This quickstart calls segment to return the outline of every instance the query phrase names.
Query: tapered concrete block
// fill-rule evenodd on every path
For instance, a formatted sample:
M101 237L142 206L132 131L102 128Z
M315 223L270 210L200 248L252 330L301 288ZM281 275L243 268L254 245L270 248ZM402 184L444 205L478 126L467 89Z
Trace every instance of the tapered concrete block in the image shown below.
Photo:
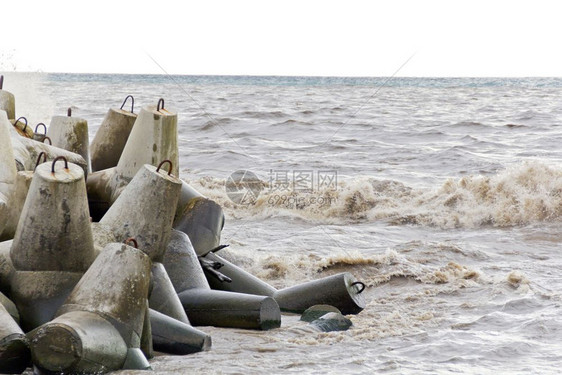
M83 170L79 166L61 161L41 164L36 168L15 235L11 250L11 258L15 268L19 271L57 271L80 272L86 271L95 258L92 234L90 224Z
M192 246L188 236L184 233L176 230L172 230L169 242L163 260L163 264L177 294L187 289L211 289L202 269L197 256Z
M160 313L151 309L149 313L152 330L152 339L155 350L166 353L180 355L192 354L197 352L210 350L212 344L211 337L187 324Z
M191 323L195 326L208 326L238 328L267 330L280 327L281 323L281 318L279 306L273 298L269 297L244 294L212 290L196 289L189 289L178 294Z
M3 76L0 76L0 110L6 111L8 119L15 119L15 99L14 95L10 92L3 89L3 80L4 80Z
M339 309L342 314L356 314L362 311L365 306L365 300L362 293L366 285L356 280L350 273L342 273L280 290L279 290L272 296L279 304L281 310L290 312L301 313L311 306L323 304L333 306Z
M169 175L163 168L159 170L151 165L143 165L123 192L100 221L100 224L110 227L115 234L122 238L134 237L137 241L139 248L148 254L152 260L158 262L162 260L169 239L176 207L181 187L181 181L173 175Z
M20 314L20 323L22 328L27 332L53 319L57 311L69 295L82 276L82 272L49 271L16 271L12 277L11 286L11 298L17 306Z
M10 122L9 122L5 111L0 110L0 139L2 143L0 147L0 238L2 238L2 233L12 218L10 216L10 205L15 189L17 172L12 144L10 134Z
M0 291L0 303L6 310L15 322L19 324L20 316L19 318L19 313L15 304L7 297L2 293Z
M8 241L0 242L0 292L6 294L10 294L10 286L12 278L15 272L15 269L11 260L10 253L10 249L13 241Z
M134 177L139 169L145 164L156 166L162 161L167 159L172 161L173 168L171 172L174 176L179 176L179 164L177 138L177 114L165 109L160 104L157 106L148 106L142 108L135 122L121 156L117 165L118 174L126 179L130 179Z
M32 361L40 370L61 373L104 373L121 369L125 362L128 352L128 347L118 331L111 322L100 314L88 311L69 311L28 334L30 341Z
M190 323L181 303L169 277L162 263L154 262L152 266L152 278L153 288L149 300L150 308L186 324Z
M275 288L227 260L214 253L208 253L203 259L218 263L222 265L218 271L232 280L231 282L221 282L209 272L205 269L205 274L212 289L228 291L240 293L252 294L266 296L273 296L277 291Z
M92 170L97 171L115 167L118 163L137 117L133 112L132 107L130 112L122 109L123 105L120 109L110 109L104 118L90 146Z
M144 252L124 244L115 243L107 245L81 279L67 299L57 312L57 317L70 311L87 311L96 313L111 321L117 329L129 347L140 347L140 342L146 309L150 277L151 261Z
M28 340L21 329L1 303L0 306L0 374L7 374L22 373L30 363L30 353Z
M65 116L53 116L46 135L51 139L52 145L80 155L83 157L87 164L88 171L91 171L89 147L88 128L88 124L86 120L77 117Z

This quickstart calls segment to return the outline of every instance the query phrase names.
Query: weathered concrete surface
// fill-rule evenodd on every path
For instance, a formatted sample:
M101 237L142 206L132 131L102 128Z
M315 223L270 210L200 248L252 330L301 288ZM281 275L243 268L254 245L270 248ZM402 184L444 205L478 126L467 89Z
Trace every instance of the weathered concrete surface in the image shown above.
M208 253L203 259L219 263L223 265L218 271L228 277L232 279L232 282L221 282L206 270L205 269L205 274L212 289L241 293L252 294L266 296L273 296L277 291L275 288L218 255L213 253Z
M3 304L0 304L0 373L5 374L22 373L29 364L30 357L29 344L25 335L21 329L6 309Z
M10 210L11 201L15 192L15 188L17 171L14 160L14 154L10 134L10 122L9 122L5 111L0 110L0 139L1 143L0 150L0 239L3 238L2 234L11 219Z
M6 241L0 242L0 292L7 294L11 293L10 292L10 285L15 269L11 260L10 254L10 250L13 240Z
M281 323L281 318L279 306L273 298L269 297L213 290L196 289L184 290L179 295L180 299L191 323L195 326L208 326L238 328L267 330L280 327Z
M22 117L23 118L18 118L10 121L13 127L18 134L23 137L28 138L33 138L34 132L33 133L33 128L29 125L26 118Z
M186 324L190 324L188 318L169 277L162 263L158 262L154 262L152 266L152 280L153 288L149 300L149 304L150 308Z
M58 147L77 154L81 155L86 162L88 171L91 171L89 145L88 128L88 124L86 120L77 117L63 116L53 116L46 135L51 139L53 146Z
M224 215L221 207L213 201L204 197L197 197L191 199L183 205L179 205L174 224L174 228L183 232L188 235L197 255L202 256L210 251L220 245L220 237L222 229L224 225Z
M133 178L139 169L145 164L149 164L155 166L164 160L171 160L173 165L171 173L177 177L179 174L179 165L177 135L177 114L164 109L157 111L156 106L148 106L142 108L135 122L121 156L117 165L118 174L125 178Z
M118 163L137 117L136 114L120 109L110 109L104 118L93 140L90 145L91 161L92 171L98 171L110 168L115 167Z
M188 236L184 233L176 230L172 230L166 252L163 259L163 263L176 292L176 294L188 289L210 289L209 284L200 265L198 258L192 246Z
M100 221L100 224L110 227L116 236L125 239L131 237L135 238L138 243L138 247L148 254L153 261L161 261L163 257L169 239L176 207L181 187L181 181L173 176L168 176L167 172L162 168L158 172L156 167L147 164L142 166L133 179L127 186L123 192Z
M155 350L167 353L179 355L183 355L210 350L212 343L210 336L196 329L189 325L169 317L154 310L150 310L149 314L152 330L153 345Z
M15 271L11 281L11 297L13 301L17 306L20 314L20 323L22 328L27 332L53 319L56 312L69 295L82 276L83 272L47 271Z
M96 257L93 245L93 239L90 224L83 170L79 166L69 163L67 170L63 161L58 161L55 165L55 173L51 171L52 163L46 163L39 165L35 171L15 235L11 250L11 258L15 268L19 271L54 271L85 272Z
M356 314L362 311L365 306L364 296L360 293L363 291L364 285L359 285L356 279L351 274L346 272L316 280L277 291L273 296L279 304L281 310L290 312L301 313L311 306L321 304L331 305L337 308L344 314Z
M88 165L82 156L72 152L27 138L19 136L12 126L10 130L12 145L15 159L18 170L26 170L33 171L35 168L38 156L43 151L46 155L48 160L53 160L59 156L64 156L68 162L79 165L84 171L86 177L88 173Z
M0 303L6 310L10 315L15 322L19 324L20 316L19 318L19 313L15 304L7 297L2 293L0 291Z
M6 111L9 120L10 119L15 119L15 99L14 95L10 92L5 90L0 87L0 110L5 111Z
M121 368L124 370L152 370L152 369L147 359L144 354L140 348L128 348L127 353L125 361Z
M127 346L119 332L110 322L101 315L94 312L84 311L69 311L50 322L28 333L31 349L32 361L39 369L61 373L104 373L122 368L127 356Z
M140 343L149 288L151 262L148 256L140 250L121 243L108 244L81 279L67 299L57 312L57 317L71 311L86 311L95 313L109 320L120 333L128 347L140 347Z

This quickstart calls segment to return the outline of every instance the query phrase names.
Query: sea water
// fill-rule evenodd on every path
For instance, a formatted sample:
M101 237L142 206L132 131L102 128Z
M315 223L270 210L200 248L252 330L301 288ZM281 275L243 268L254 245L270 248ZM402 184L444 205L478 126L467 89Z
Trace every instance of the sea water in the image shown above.
M366 310L350 318L354 325L346 332L318 333L293 315L283 315L282 328L264 332L206 327L199 327L213 337L212 351L186 356L157 355L151 362L156 373L222 373L226 374L299 373L313 374L340 373L366 374L377 373L559 373L562 357L562 78L365 78L46 74L12 74L6 76L4 88L16 94L17 116L27 116L31 125L50 121L51 115L65 115L67 107L89 122L91 140L109 107L118 108L127 95L134 95L136 110L164 98L166 108L178 113L180 175L188 183L223 207L226 219L221 242L231 246L222 255L278 288L348 271L366 284ZM241 201L224 184L235 171L259 178L258 188Z

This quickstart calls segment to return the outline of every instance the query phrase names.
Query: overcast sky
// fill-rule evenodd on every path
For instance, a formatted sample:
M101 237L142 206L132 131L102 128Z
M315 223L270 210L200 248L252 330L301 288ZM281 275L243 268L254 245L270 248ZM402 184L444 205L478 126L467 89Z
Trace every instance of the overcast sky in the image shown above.
M0 70L59 72L142 73L202 74L381 76L388 76L398 71L398 76L562 76L562 7L555 1L437 0L347 1L270 1L262 0L222 1L216 0L194 1L31 1L3 1L1 8ZM398 70L413 55L412 59Z

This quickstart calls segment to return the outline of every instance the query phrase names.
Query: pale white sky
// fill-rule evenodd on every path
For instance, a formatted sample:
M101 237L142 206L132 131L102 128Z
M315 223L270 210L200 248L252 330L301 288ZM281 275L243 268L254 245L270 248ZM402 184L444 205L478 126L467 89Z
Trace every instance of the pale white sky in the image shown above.
M149 55L169 73L181 74L320 75L358 76L390 76L415 52L414 57L398 72L398 76L562 76L562 53L560 39L562 35L562 5L555 1L452 0L334 1L299 0L269 1L264 0L146 1L32 1L2 1L1 7L0 70L11 71L134 73L164 73Z

